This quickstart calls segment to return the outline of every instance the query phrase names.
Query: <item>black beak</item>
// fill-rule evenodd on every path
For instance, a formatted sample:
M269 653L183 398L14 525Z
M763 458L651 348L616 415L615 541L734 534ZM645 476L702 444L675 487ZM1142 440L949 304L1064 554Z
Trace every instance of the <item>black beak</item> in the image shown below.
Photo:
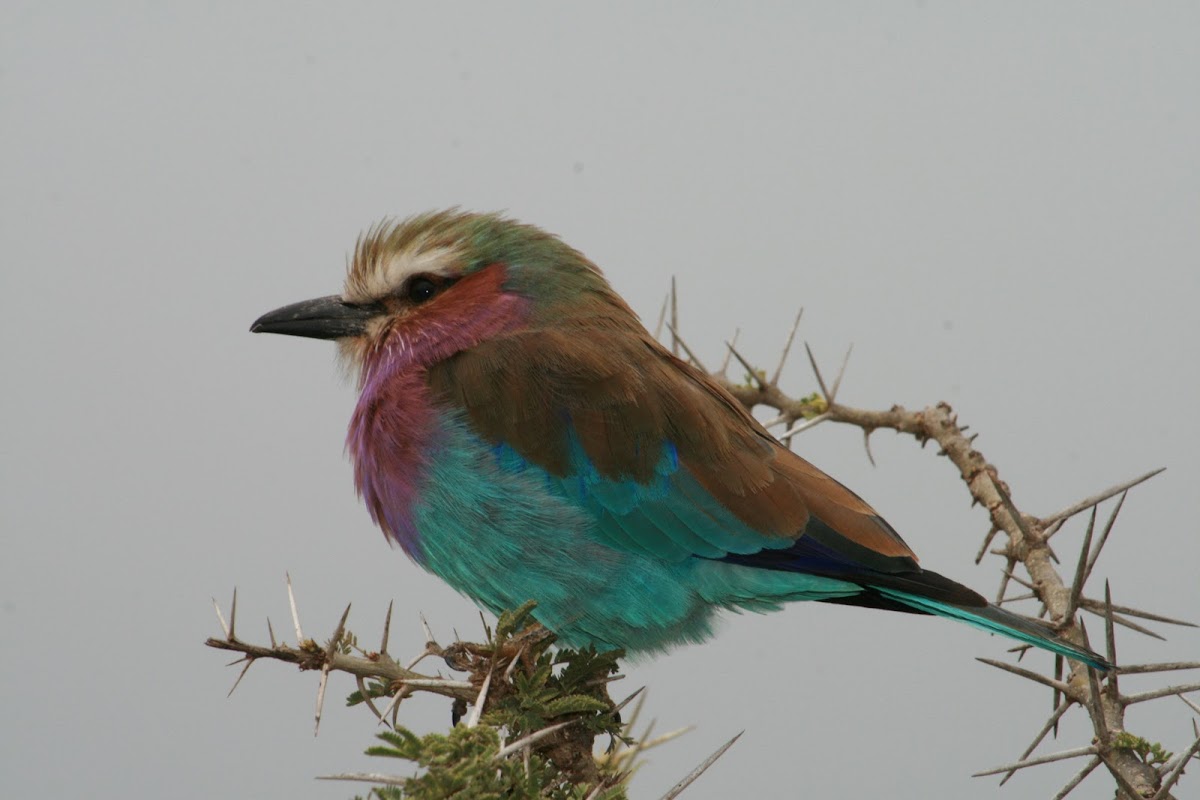
M250 331L254 333L265 332L321 339L334 339L364 335L370 320L386 311L381 304L352 304L344 302L340 296L332 295L289 305L264 314L252 324Z

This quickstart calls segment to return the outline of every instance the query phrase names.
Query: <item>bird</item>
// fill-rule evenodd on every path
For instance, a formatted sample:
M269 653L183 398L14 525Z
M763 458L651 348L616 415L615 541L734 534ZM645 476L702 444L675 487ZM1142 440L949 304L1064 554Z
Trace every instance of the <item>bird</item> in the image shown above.
M591 260L556 236L498 213L477 213L453 208L375 224L356 240L341 293L285 306L257 318L250 331L332 340L360 391L345 438L357 490L378 528L414 562L495 615L536 600L535 616L565 647L611 649L650 655L711 638L722 612L768 612L802 600L946 617L1047 650L1103 671L1112 666L1093 651L1059 637L1049 625L1004 611L965 586L923 567L899 533L860 497L774 438L718 381L658 343Z

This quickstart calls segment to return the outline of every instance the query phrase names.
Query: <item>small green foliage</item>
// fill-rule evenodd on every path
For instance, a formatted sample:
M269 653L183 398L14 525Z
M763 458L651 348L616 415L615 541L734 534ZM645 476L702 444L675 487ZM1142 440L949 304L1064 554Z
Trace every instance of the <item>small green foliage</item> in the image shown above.
M361 652L358 643L356 635L349 630L345 630L335 645L335 649L343 655L350 655L355 651Z
M756 388L767 383L768 377L764 369L755 368L753 374L748 372L744 373L742 385L746 388Z
M529 600L516 609L503 612L498 619L495 634L495 640L502 640L510 639L515 634L522 631L533 621L532 614L537 605L536 601Z
M814 392L809 395L799 399L804 410L800 415L806 419L812 419L828 411L829 405L828 401L818 392Z
M573 800L586 796L584 787L576 787L548 761L539 755L530 755L527 769L523 759L517 758L496 759L501 747L499 733L486 725L469 728L459 725L446 734L430 734L420 738L403 727L377 736L386 743L367 749L369 755L394 758L413 762L420 770L412 777L405 779L400 786L381 787L372 791L379 798L406 798L410 800L431 800L454 797L488 800L495 798ZM623 795L610 793L605 796L614 800Z
M621 736L621 725L616 716L610 713L613 706L606 689L608 678L617 671L621 651L598 653L592 648L582 651L566 650L552 652L544 647L527 670L518 669L512 676L511 691L496 693L484 719L489 724L518 732L532 732L563 721L565 717L576 716L576 725L593 735Z
M388 696L392 693L388 684L376 679L366 682L367 696L372 699ZM354 691L347 697L346 706L352 706L360 704L364 701L363 694L359 691Z
M417 770L397 786L375 787L370 796L382 800L429 800L451 796L468 798L550 798L554 800L625 800L624 775L611 765L597 764L592 752L596 736L608 736L629 743L606 687L618 669L624 651L602 652L551 649L555 637L534 621L535 604L531 602L501 615L486 644L457 643L441 651L452 669L469 672L472 684L479 687L491 676L480 724L470 728L460 723L447 734L431 734L420 737L403 728L378 735L383 743L366 750L369 755L411 761ZM564 722L569 724L502 758L496 758L503 747ZM376 679L366 684L366 694L373 699L389 695L394 688ZM363 702L362 692L355 691L346 701L350 706Z
M1159 742L1152 743L1142 738L1125 731L1122 731L1113 738L1112 746L1116 749L1129 750L1139 757L1146 764L1156 766L1166 763L1174 754L1165 750Z

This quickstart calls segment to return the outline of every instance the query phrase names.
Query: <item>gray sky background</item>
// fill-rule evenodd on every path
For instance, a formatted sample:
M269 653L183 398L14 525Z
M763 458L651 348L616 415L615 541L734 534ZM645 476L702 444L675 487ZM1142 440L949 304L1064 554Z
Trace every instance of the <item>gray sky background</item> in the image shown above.
M329 635L344 604L353 600L352 629L373 641L390 598L398 604L392 640L401 656L420 649L419 608L443 639L480 630L475 609L387 546L355 498L341 444L355 395L339 378L329 344L247 334L258 313L338 289L355 235L376 219L450 205L502 210L556 232L594 258L644 318L654 319L671 275L678 276L688 342L711 364L738 325L744 352L770 367L797 306L807 308L801 334L832 372L849 342L856 346L840 399L867 408L952 402L1026 510L1044 514L1157 465L1169 471L1132 494L1098 568L1119 601L1199 617L1197 304L1200 294L1200 7L1195 4L760 4L738 10L687 4L222 4L6 2L0 12L0 334L3 356L0 595L0 792L6 796L183 797L349 798L358 787L313 781L316 774L381 767L361 754L373 730L365 711L340 707L352 682L335 678L320 738L311 735L316 676L262 663L226 701L235 672L201 642L218 631L209 599L240 587L240 632L265 640L265 615L290 639L283 571L291 570L307 634ZM715 641L629 668L628 690L646 684L659 731L693 723L699 730L653 754L633 793L654 798L733 732L748 732L690 796L1048 797L1079 765L1030 770L1003 791L969 773L1015 758L1046 716L1050 697L973 659L1004 658L1009 643L948 622L810 604L765 617L733 617ZM987 525L946 462L893 434L876 434L872 469L855 430L823 426L802 437L798 449L879 507L929 565L992 595L1001 563L971 564ZM1178 751L1192 736L1188 709L1169 700L1131 713L1131 728ZM1121 661L1197 658L1200 635L1183 630L1165 644L1122 635ZM447 704L418 698L401 715L418 732L445 728ZM795 394L815 389L801 355L785 375ZM1065 563L1074 558L1082 533L1078 525L1055 540ZM1071 720L1058 746L1086 744L1086 727ZM1110 797L1108 780L1094 777L1078 796Z

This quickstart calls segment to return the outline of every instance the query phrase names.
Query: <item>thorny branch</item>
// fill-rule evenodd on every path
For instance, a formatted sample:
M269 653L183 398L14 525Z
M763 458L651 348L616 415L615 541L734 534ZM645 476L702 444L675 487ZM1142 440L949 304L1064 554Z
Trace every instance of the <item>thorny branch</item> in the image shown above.
M1076 612L1083 609L1105 619L1107 658L1116 664L1114 624L1156 637L1163 637L1129 620L1129 616L1186 627L1193 624L1125 606L1113 606L1106 587L1104 600L1084 596L1085 588L1129 490L1163 471L1158 469L1106 490L1055 513L1039 517L1018 510L1007 485L974 444L974 440L949 404L941 403L915 411L896 406L882 411L853 408L836 401L842 373L829 390L809 349L809 359L822 394L801 398L790 397L779 385L782 363L769 379L729 347L748 372L743 383L731 381L722 372L712 375L748 409L766 408L775 413L767 427L783 426L782 441L818 422L829 421L853 426L862 430L869 460L874 464L869 447L870 434L883 428L914 437L922 447L932 440L958 471L973 500L988 511L990 526L979 555L991 551L1007 562L996 602L1005 602L1010 579L1024 585L1041 604L1041 612L1067 640L1086 645L1086 634ZM1135 695L1121 695L1118 686L1119 675L1200 668L1200 661L1124 666L1104 676L1073 661L1064 679L1060 657L1053 677L994 661L987 663L1054 689L1054 713L1016 763L979 774L1005 773L1005 782L1018 769L1069 758L1091 756L1089 763L1056 797L1064 798L1097 766L1103 763L1117 784L1117 797L1167 800L1186 763L1200 750L1200 735L1181 757L1161 763L1143 753L1146 742L1125 732L1125 708L1134 703L1197 690L1200 684L1177 685ZM1094 739L1090 744L1051 756L1029 757L1072 705L1085 709L1093 721ZM1062 577L1049 541L1068 519L1083 512L1092 513L1087 535L1069 584ZM1097 505L1114 496L1120 497L1096 542L1092 545ZM1030 580L1012 574L1018 564L1023 566ZM1003 545L991 550L996 534L1006 535ZM791 330L784 346L785 357L796 331Z
M619 653L559 651L555 661L546 661L555 636L530 618L534 602L501 616L494 631L484 623L486 643L457 642L445 647L438 644L423 616L421 622L426 639L423 651L404 666L387 652L392 611L389 604L378 651L364 650L346 626L351 607L346 607L331 638L324 645L305 637L295 646L277 641L268 619L269 647L240 640L234 626L237 615L237 593L235 589L228 622L218 603L213 603L223 636L206 639L209 647L243 654L230 665L244 664L229 694L258 659L285 661L319 673L315 732L319 729L329 674L340 671L354 676L358 688L350 703L363 703L381 724L400 731L397 718L400 702L418 692L428 692L453 699L452 721L468 729L481 725L485 714L516 704L535 716L542 713L564 721L541 725L519 737L514 733L527 723L495 722L511 737L494 755L494 761L524 758L528 774L531 753L549 760L573 785L589 787L591 797L609 797L634 771L639 754L686 734L689 727L651 738L653 722L636 736L635 728L645 694L639 689L617 704L610 699L607 685L624 677L615 673ZM571 696L557 696L545 687L550 663L564 663L563 679L574 668ZM414 672L414 667L427 658L441 659L450 670L467 674L463 680ZM408 778L371 773L324 776L329 779L369 781L380 785L403 786ZM286 588L295 632L304 637L289 575ZM673 797L714 763L720 752L701 765L667 796ZM594 740L602 733L612 736L612 743L604 754L594 755ZM622 708L641 696L631 718L623 722L619 716ZM387 700L382 710L376 702Z
M206 646L240 653L244 656L231 664L246 663L238 681L258 659L276 660L295 664L302 670L316 670L325 675L332 671L347 673L360 680L373 679L405 688L405 695L417 691L429 692L457 700L470 701L475 699L476 691L469 682L449 680L416 672L394 660L387 652L387 632L379 651L361 651L356 656L345 638L345 615L334 636L323 646L309 638L302 638L295 646L276 641L272 630L270 634L271 643L267 646L251 644L238 638L231 625L226 624L220 609L213 600L225 635L221 638L211 637L205 641ZM424 655L445 655L445 651L431 640L427 643ZM289 576L288 587L293 612L295 607ZM237 599L235 590L231 616L236 615ZM302 636L298 616L294 616L295 628ZM319 724L321 709L318 705L317 718Z

